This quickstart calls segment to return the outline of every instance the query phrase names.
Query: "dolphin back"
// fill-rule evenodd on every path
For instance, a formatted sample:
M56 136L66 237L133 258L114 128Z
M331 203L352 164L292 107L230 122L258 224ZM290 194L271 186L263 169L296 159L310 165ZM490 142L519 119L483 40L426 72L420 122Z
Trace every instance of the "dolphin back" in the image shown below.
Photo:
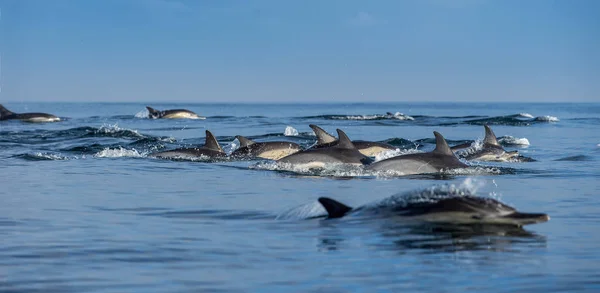
M313 124L308 125L313 131L317 137L317 145L321 145L331 143L336 141L336 138L328 133L324 130L318 126Z
M338 218L342 217L352 210L352 208L335 200L325 197L320 197L318 200L321 205L325 208L328 214L328 218Z
M483 143L487 145L500 146L494 133L491 128L487 125L484 125L485 131L485 137Z
M2 105L0 103L0 120L9 119L10 117L15 115L15 113L7 109Z
M209 130L206 130L206 136L204 148L211 150L220 152L224 152L223 150L214 136Z

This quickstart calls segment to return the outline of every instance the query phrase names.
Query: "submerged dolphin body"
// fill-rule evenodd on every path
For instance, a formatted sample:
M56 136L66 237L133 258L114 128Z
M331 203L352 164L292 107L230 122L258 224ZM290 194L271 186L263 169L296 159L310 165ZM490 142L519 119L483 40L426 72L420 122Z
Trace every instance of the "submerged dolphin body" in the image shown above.
M485 136L482 148L471 153L467 152L463 157L467 160L485 161L498 162L504 162L518 159L519 155L518 151L505 151L503 147L499 144L495 135L491 128L487 125L484 125L485 131ZM463 144L452 148L453 151L470 147ZM459 156L462 154L458 152Z
M15 113L7 109L2 105L0 105L0 120L19 120L27 122L57 122L61 120L60 118L54 115L45 113Z
M242 136L236 136L236 137L240 143L240 148L237 149L229 155L234 158L260 158L273 160L277 160L289 155L296 153L303 149L296 143L283 141L265 142L256 142Z
M193 112L189 110L183 109L176 109L159 111L151 107L147 106L147 109L149 113L148 118L155 119L160 119L158 118L167 119L207 119L204 117L200 116Z
M358 165L370 164L373 160L358 151L352 142L342 130L337 129L339 140L337 144L327 147L306 150L284 157L276 162L287 163L299 165L309 168L321 168L325 166L325 164L332 163Z
M434 134L436 138L436 147L433 151L425 153L416 153L403 155L390 158L376 162L366 167L367 170L378 171L393 171L402 173L403 175L407 175L431 173L437 173L443 170L462 168L467 168L468 166L460 161L452 152L449 147L443 136L435 130Z
M392 150L396 150L397 148L391 145L385 143L357 140L351 141L357 149L364 155L368 156L373 157L380 153L384 151ZM337 139L318 126L313 124L309 125L314 132L317 137L317 144L311 148L316 149L326 147L330 147L338 143Z
M351 214L362 214L395 217L399 217L406 221L411 220L441 224L454 224L463 225L476 224L521 226L549 221L549 215L542 213L521 213L514 208L491 198L485 198L472 195L463 195L461 196L452 196L430 201L408 201L389 199L381 204L369 205L353 208L327 197L317 199L327 212L327 218L339 218Z
M206 130L206 141L203 147L195 148L183 148L159 152L151 154L147 157L159 158L164 159L185 159L189 160L198 159L210 159L223 158L227 156L219 144L216 139L210 131Z

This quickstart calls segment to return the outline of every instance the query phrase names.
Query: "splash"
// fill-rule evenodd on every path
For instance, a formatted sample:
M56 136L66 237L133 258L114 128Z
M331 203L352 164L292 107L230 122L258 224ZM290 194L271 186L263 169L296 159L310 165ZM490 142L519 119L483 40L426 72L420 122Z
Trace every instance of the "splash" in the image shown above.
M287 136L298 136L299 134L298 130L297 130L291 126L287 126L284 132L284 135Z
M375 162L402 155L410 154L415 153L422 153L422 151L416 149L399 149L399 148L395 150L388 150L381 152L375 156Z
M503 136L498 139L498 143L502 144L503 145L514 145L525 146L529 146L530 144L529 140L526 138L518 138L511 136Z
M415 120L414 117L407 115L404 114L399 112L395 112L397 113L389 113L391 117L391 118L399 120L411 120L409 121Z
M140 134L137 130L133 130L119 127L117 123L113 124L103 124L99 129L93 130L92 134L95 135L105 136L112 137L128 137L141 138L145 138L145 136Z
M535 119L536 121L547 122L558 122L560 121L559 118L554 116L550 116L546 115L547 116L543 116L537 117Z
M519 117L528 118L534 118L534 116L528 113L519 113L518 115Z
M20 155L17 157L20 157L26 160L33 161L37 161L56 160L69 160L70 158L68 157L56 154L49 153L35 152L37 153Z
M149 111L146 109L144 109L135 114L136 119L137 118L144 119L148 119L149 117Z
M365 172L363 166L343 164L339 163L327 163L317 167L312 167L294 164L277 162L259 162L248 167L251 169L266 170L272 171L289 172L301 175L321 177L357 177L364 176Z
M94 157L101 158L109 158L130 157L143 157L144 155L139 152L135 149L126 149L122 147L118 147L120 148L106 148L99 152L94 155Z
M237 138L234 139L234 140L223 148L226 153L230 154L239 148L241 144Z
M278 214L275 218L277 220L297 220L313 218L318 217L326 217L327 213L323 206L318 202L311 202L297 207L291 208Z

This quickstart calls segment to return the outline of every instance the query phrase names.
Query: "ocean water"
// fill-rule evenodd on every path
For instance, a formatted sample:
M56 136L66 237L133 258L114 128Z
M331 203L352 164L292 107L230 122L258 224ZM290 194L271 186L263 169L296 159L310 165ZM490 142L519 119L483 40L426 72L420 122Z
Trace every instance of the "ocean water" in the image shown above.
M39 124L0 120L0 292L466 292L600 292L600 104L428 103L294 104L151 104L158 109L186 108L208 118L204 120L153 120L144 118L145 103L3 103L14 112L48 112L64 118L63 122ZM386 176L336 168L318 172L281 168L265 160L225 161L173 161L148 158L150 152L204 143L205 130L210 130L228 153L238 146L235 134L261 141L289 140L308 147L316 141L308 124L317 124L332 134L339 127L352 139L384 141L399 147L398 153L433 149L433 130L441 132L451 145L484 138L483 122L489 124L508 150L517 150L535 162L470 162L469 170L436 176ZM328 220L310 217L325 213L316 201L318 197L328 196L354 207L375 202L399 193L426 190L435 186L456 186L474 190L478 196L497 198L521 211L548 213L550 221L515 230L465 231L442 230L406 226L397 218L354 217Z

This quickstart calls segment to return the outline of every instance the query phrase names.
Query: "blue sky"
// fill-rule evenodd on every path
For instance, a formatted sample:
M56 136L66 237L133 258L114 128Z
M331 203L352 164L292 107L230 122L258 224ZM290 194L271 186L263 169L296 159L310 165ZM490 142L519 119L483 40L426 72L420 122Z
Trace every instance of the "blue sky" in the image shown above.
M1 0L0 40L2 101L135 101L238 102L450 101L600 101L600 1L504 0L387 0L365 1L343 0L304 0L300 1L254 0L192 1L174 0Z

